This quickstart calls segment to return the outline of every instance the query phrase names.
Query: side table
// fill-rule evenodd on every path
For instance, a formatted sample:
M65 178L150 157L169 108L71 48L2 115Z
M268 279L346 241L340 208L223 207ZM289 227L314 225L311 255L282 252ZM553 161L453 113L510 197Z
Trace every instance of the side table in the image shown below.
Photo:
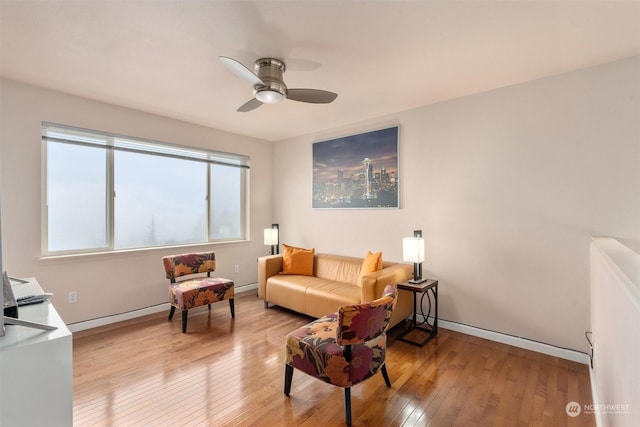
M401 334L397 339L419 346L423 346L435 336L437 335L438 309L438 280L428 279L427 281L417 284L406 282L398 283L397 289L411 291L413 294L413 316L408 329ZM417 294L422 293L420 300L420 311L424 320L418 323L417 318ZM426 295L428 302L428 310L426 314L424 311L424 306L423 302ZM432 305L435 310L432 322L428 323L431 315ZM424 335L424 333L428 333L426 337L420 339L420 335Z

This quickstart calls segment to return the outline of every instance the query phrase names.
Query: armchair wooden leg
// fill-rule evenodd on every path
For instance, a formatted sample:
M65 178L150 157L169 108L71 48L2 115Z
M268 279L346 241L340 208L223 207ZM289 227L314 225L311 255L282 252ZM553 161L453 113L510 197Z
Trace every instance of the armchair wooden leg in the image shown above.
M234 300L232 297L230 300L229 298L229 302L231 314L232 319L233 318L235 318Z
M352 426L351 411L350 387L345 387L344 389L345 403L345 407L346 425L348 426Z
M386 384L389 388L391 387L391 383L386 369L386 364L383 364L381 368L381 371L384 378Z
M211 308L211 304L208 304L208 309L210 312Z
M173 320L172 319L175 312L175 306L171 305L170 310L170 312L168 318L169 320Z
M182 313L182 332L185 333L186 333L187 326L187 322L188 310L183 310Z
M294 369L291 365L285 364L285 377L284 394L289 397L291 388L292 382L292 378Z

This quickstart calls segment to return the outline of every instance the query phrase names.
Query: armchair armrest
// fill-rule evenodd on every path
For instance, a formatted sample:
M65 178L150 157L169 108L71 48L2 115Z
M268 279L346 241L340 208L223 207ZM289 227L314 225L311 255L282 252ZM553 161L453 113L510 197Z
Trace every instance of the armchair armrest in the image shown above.
M258 297L264 300L266 299L266 282L269 277L279 274L282 270L283 254L276 255L258 257Z
M386 286L390 284L395 286L399 283L409 280L412 276L413 268L412 264L406 264L398 263L378 271L367 274L360 279L361 291L361 301L364 302L372 301L381 297Z

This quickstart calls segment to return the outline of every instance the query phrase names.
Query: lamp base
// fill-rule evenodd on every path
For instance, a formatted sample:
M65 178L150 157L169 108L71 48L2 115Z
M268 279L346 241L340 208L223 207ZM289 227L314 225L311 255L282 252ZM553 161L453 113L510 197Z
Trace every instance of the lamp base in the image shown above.
M412 279L408 281L408 283L413 284L420 284L425 282L429 279L423 278L421 279Z

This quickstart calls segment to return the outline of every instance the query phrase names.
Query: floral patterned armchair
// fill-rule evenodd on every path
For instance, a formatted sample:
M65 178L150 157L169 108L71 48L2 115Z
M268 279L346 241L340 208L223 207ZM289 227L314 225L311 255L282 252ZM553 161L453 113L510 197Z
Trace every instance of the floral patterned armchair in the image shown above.
M166 276L170 280L169 297L171 306L168 319L172 319L176 308L182 309L182 332L186 334L188 310L207 304L210 311L211 303L224 300L229 300L231 318L235 318L234 307L234 282L227 279L209 277L216 266L214 252L203 252L166 256L162 258ZM206 273L206 277L202 277L202 273Z
M396 286L388 285L379 299L366 303L342 306L337 313L333 313L316 320L288 334L286 338L285 395L289 396L291 389L294 368L328 383L344 388L346 424L351 427L351 412L350 387L368 378L381 371L387 386L391 387L385 364L386 344L386 332L397 297Z

